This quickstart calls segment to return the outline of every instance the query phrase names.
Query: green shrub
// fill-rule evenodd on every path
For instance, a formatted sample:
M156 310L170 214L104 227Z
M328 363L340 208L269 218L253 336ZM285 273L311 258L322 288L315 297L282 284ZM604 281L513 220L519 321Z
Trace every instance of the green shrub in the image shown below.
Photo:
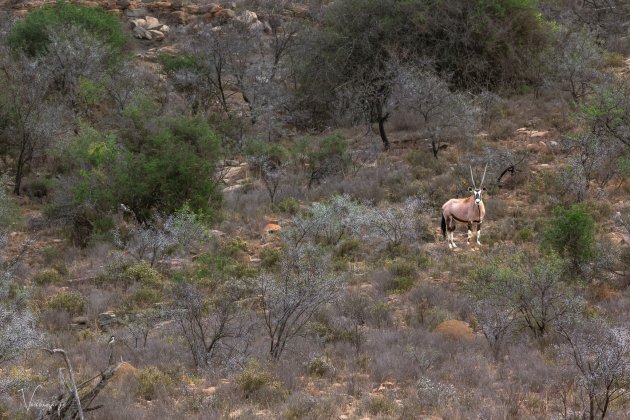
M99 38L107 44L112 52L120 54L126 42L120 20L116 17L107 13L101 8L83 6L63 1L59 1L53 4L48 4L32 10L27 16L13 27L8 38L9 45L15 49L21 49L31 56L43 53L49 42L49 31L70 25L79 27Z
M271 269L277 266L280 260L281 256L280 251L275 249L266 248L261 251L260 257L261 259L261 266L266 269Z
M375 396L370 396L363 400L362 407L362 411L375 416L383 415L390 416L394 414L397 408L396 402L383 396L377 395L373 395Z
M45 269L35 274L33 278L33 282L38 285L58 284L62 283L63 279L62 275L55 269Z
M415 277L403 276L398 276L393 278L390 282L388 282L385 286L386 291L389 292L403 293L408 291L412 288L415 283Z
M160 288L164 283L164 278L159 272L146 263L138 263L140 264L135 264L129 267L125 270L125 274L128 284L131 284L137 282L147 287L156 288Z
M307 373L312 376L322 377L329 373L334 371L334 368L329 358L324 356L318 356L320 357L315 357L309 360L305 365Z
M347 151L348 147L347 140L339 134L335 134L330 136L315 138L307 138L299 140L295 147L295 152L300 156L309 177L308 184L309 187L328 176L334 175L344 171L350 165L350 158Z
M406 260L398 259L389 264L388 268L391 273L396 276L403 277L408 277L415 276L417 272L416 269L416 264L412 262Z
M32 198L40 198L47 197L52 189L54 184L53 180L46 178L41 177L37 177L33 179L26 179L22 184L21 190L27 195Z
M245 155L249 157L262 158L277 165L283 164L290 160L291 156L291 152L285 146L275 143L251 140L246 143L244 150Z
M60 291L48 300L47 306L52 309L64 311L72 315L76 315L84 312L87 301L79 292L69 291Z
M236 383L245 398L255 397L259 399L264 396L273 400L281 400L286 397L287 392L283 385L275 379L273 375L267 370L261 367L257 361L250 361L244 370L237 378Z
M593 260L596 256L595 223L589 211L582 205L574 205L568 208L558 207L554 210L554 216L549 222L545 232L545 245L556 251L559 255L567 259L573 263L575 269L582 264Z
M137 394L140 397L148 401L155 399L160 388L164 388L172 383L172 379L165 373L155 366L148 366L148 367L141 369L137 374L138 387Z
M275 203L275 208L279 211L285 213L293 215L297 214L300 204L298 200L292 197L290 197L276 204Z
M120 203L127 205L142 222L149 219L154 211L172 214L187 204L192 211L208 220L213 220L222 201L220 189L213 177L215 164L220 154L219 138L201 118L175 117L154 121L150 111L151 104L140 103L126 111L126 117L131 120L133 127L123 132L124 147L120 146L114 134L104 134L85 126L67 149L63 160L66 171L78 171L80 177L73 189L75 205L87 204L96 211L89 221L94 221L115 210Z
M361 246L361 241L354 239L346 239L339 243L335 251L335 257L340 258L344 258L342 259L349 258L355 256L359 253Z
M127 298L126 302L126 306L131 309L146 308L162 300L162 293L159 291L151 288L143 287L134 292L132 295Z
M534 236L534 232L531 228L527 227L525 227L520 229L516 232L516 236L515 238L517 242L528 242L532 240Z

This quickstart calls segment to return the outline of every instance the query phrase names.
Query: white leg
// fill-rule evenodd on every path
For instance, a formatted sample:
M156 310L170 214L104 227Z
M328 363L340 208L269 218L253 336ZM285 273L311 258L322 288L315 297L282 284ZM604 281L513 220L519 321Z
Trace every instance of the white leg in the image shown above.
M480 228L478 225L477 230L477 235L476 233L477 243L479 245L481 245L480 240Z
M454 232L450 232L451 242L453 246L453 248L457 248L457 246L454 241Z
M469 229L468 228L467 235L467 242L470 243L470 241L473 235L472 236L472 231Z

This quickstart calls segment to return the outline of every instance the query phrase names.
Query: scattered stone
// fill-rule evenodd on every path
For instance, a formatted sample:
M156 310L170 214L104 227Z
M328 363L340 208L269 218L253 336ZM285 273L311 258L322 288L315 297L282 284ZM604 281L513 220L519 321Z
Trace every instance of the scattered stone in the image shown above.
M129 377L135 376L138 370L138 369L134 367L131 363L127 362L122 362L118 368L115 374L112 379L112 382L119 383L123 381Z
M166 46L159 48L156 52L161 55L176 56L179 52L179 51L176 47L172 46Z
M141 18L139 19L132 19L130 20L131 28L134 29L137 27L145 27L146 25L146 20Z
M467 323L459 320L447 320L437 325L433 332L435 332L451 338L458 339L471 339L474 337L474 333Z
M216 393L217 389L217 387L210 387L203 389L202 393L203 392L206 396L211 396Z
M190 4L192 5L187 5L184 7L184 11L188 12L187 13L195 15L196 14L200 14L200 9L198 5Z
M288 6L287 6L285 10L290 14L291 14L296 17L304 18L308 17L309 11L308 7L303 5L296 4L292 4Z
M237 14L231 9L222 9L220 10L214 14L214 17L225 20L234 18Z
M145 28L149 30L154 29L158 29L162 26L162 22L161 24L158 19L152 16L146 16L145 21Z
M105 331L109 331L109 328L117 324L118 322L116 315L113 311L106 311L108 312L100 313L97 317L96 321L99 328Z
M224 178L227 183L232 183L241 179L245 178L246 167L238 166L234 167L230 167L225 174Z
M532 153L545 153L549 152L549 148L545 142L541 141L537 142L539 143L533 143L529 144L526 146L526 150Z
M71 319L71 324L75 324L83 326L87 326L89 323L89 318L86 316L77 316Z
M171 14L174 17L178 23L184 25L188 23L189 18L186 12L182 11L176 11Z
M257 17L256 13L252 12L248 10L244 10L236 19L246 24L246 25L250 25L258 21L258 17Z
M549 131L534 131L530 133L530 137L533 138L543 138L548 136L549 135Z
M172 0L171 2L171 6L173 10L180 10L182 9L184 5L184 1L182 0Z
M263 22L259 21L255 21L255 22L251 24L249 28L250 32L255 33L263 33L265 30L265 25Z
M116 0L116 6L121 9L126 9L128 8L130 4L130 0Z
M274 233L279 231L282 229L280 225L271 223L270 223L265 226L264 231L267 233Z
M144 39L151 40L152 36L150 32L143 27L139 26L136 26L133 30L134 36L139 39Z
M142 18L146 16L147 14L147 9L143 8L139 8L137 9L129 9L125 10L125 16L126 16L130 18Z
M211 230L210 232L212 236L219 237L224 237L225 235L225 233L221 231L217 230Z
M244 185L240 184L236 184L238 185L233 185L225 188L221 191L225 194L236 192L242 189Z
M160 31L151 29L153 30L151 30L147 31L151 34L152 39L158 41L162 41L165 37L164 33Z

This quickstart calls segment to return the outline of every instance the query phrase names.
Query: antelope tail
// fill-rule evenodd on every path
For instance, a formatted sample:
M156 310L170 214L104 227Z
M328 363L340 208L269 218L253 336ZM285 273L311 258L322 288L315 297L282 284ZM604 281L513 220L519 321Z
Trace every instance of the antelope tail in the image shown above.
M444 240L446 237L446 220L443 214L442 216L441 223L441 227L443 238Z

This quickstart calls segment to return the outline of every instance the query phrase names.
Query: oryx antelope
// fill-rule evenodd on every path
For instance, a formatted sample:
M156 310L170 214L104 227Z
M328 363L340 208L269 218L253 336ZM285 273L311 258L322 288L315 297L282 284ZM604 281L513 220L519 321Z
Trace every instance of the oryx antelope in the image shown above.
M443 236L445 239L448 230L448 244L451 249L457 247L454 242L454 232L456 228L456 222L466 223L468 228L468 243L473 236L472 229L474 223L476 226L476 240L478 245L482 245L479 240L480 237L481 225L485 216L485 207L482 198L482 192L486 190L483 186L487 168L487 163L486 165L480 185L478 189L475 184L472 168L470 166L471 178L473 186L468 189L473 194L466 198L449 199L442 207L442 213L441 227Z

